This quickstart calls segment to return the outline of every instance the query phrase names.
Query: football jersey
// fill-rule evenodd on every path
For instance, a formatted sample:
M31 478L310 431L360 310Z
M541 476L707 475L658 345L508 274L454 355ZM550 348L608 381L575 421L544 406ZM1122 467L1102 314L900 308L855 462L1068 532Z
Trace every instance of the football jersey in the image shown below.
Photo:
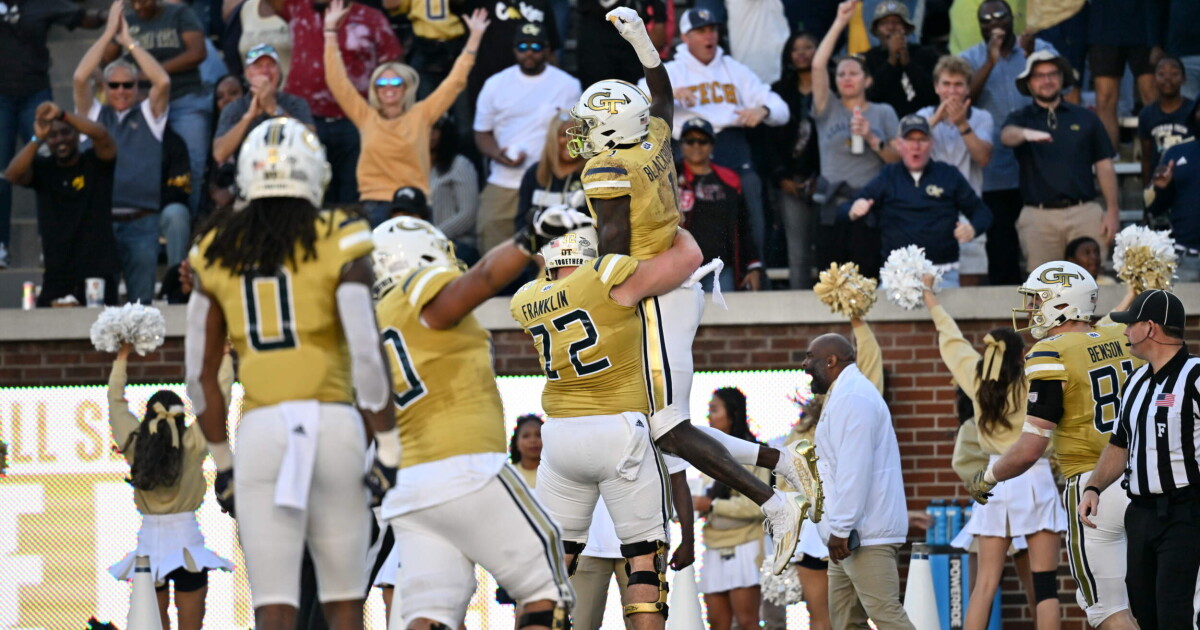
M607 151L588 160L581 179L592 215L597 217L591 200L630 196L630 254L640 260L646 260L669 249L675 238L680 219L677 178L671 144L671 127L662 119L651 116L648 135L638 144Z
M1063 382L1063 414L1054 432L1053 444L1063 475L1069 477L1093 470L1115 426L1119 413L1120 393L1129 375L1144 362L1128 354L1123 324L1101 324L1086 332L1068 332L1046 338L1036 343L1026 357L1026 377L1029 382L1042 380Z
M612 299L610 291L634 273L639 262L630 256L608 255L577 268L567 277L555 281L537 280L527 283L514 296L510 305L512 316L533 339L535 349L541 358L547 380L542 397L542 407L549 416L559 418L639 412L649 414L649 409L642 355L642 324L638 308L623 306Z
M402 447L401 469L458 455L507 451L501 399L495 382L490 335L470 313L450 329L437 330L426 327L420 320L421 311L449 283L463 274L460 270L447 267L426 267L412 272L377 302L376 315L393 381L393 393Z
M352 403L349 353L337 308L335 293L345 264L369 254L373 248L369 223L339 211L321 213L316 220L315 256L306 260L303 248L297 243L294 262L286 261L276 274L247 273L238 276L225 267L207 262L204 254L214 238L214 231L204 235L189 255L190 264L204 291L221 307L226 321L229 337L239 357L239 374L245 389L244 410L295 400L315 400L334 403Z

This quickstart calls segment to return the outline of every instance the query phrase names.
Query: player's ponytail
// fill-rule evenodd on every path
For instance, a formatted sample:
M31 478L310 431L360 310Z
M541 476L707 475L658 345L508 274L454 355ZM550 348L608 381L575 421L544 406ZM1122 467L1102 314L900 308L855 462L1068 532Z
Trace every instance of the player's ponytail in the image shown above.
M1020 408L1024 401L1022 397L1021 386L1024 380L1024 345L1022 337L1011 328L1001 327L991 331L985 339L987 347L976 367L976 373L980 380L976 398L980 411L977 423L980 432L989 434L1001 428L1007 430L1013 429L1007 416Z
M135 449L129 483L139 490L147 491L174 485L180 478L183 458L182 440L186 426L183 400L171 390L159 390L148 400L146 412L138 431L132 434L122 450L127 451L131 446Z

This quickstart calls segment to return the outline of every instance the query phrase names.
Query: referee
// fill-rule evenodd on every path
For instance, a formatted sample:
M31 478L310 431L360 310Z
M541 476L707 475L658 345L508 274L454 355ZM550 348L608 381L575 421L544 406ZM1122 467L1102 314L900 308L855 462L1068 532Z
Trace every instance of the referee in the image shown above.
M1160 290L1147 290L1137 296L1127 311L1111 313L1112 321L1125 323L1131 354L1148 361L1129 378L1122 396L1120 419L1078 504L1078 516L1085 525L1095 527L1089 517L1097 514L1100 493L1121 475L1131 500L1124 517L1128 541L1126 581L1131 611L1142 630L1193 628L1200 622L1198 579L1200 568L1200 467L1196 462L1200 446L1200 424L1196 407L1200 397L1200 357L1189 355L1184 343L1185 314L1182 303L1174 294Z

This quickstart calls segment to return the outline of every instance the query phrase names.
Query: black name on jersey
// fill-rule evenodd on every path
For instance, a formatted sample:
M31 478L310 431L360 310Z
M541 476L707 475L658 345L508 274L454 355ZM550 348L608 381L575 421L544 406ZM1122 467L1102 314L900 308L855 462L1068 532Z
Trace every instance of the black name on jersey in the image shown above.
M521 305L522 314L527 321L531 321L543 315L569 306L565 289L560 291L546 298Z
M1094 363L1111 359L1124 357L1125 353L1121 343L1117 341L1112 341L1089 347L1087 349L1090 359Z
M648 179L653 182L673 165L673 156L668 143L665 143L656 156L652 159L650 163L643 167L643 170Z

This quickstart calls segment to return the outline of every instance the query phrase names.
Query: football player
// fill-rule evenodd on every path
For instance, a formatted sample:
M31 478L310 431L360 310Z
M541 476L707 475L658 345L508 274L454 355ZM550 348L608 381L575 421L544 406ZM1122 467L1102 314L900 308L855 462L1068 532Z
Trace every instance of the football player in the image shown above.
M475 590L475 563L482 565L523 608L517 629L564 628L573 599L560 530L508 461L502 405L493 370L491 336L474 317L471 311L517 278L528 265L535 239L528 230L489 251L476 265L464 271L445 235L427 222L411 217L396 217L375 228L376 313L393 378L393 395L402 448L398 483L384 498L382 513L393 528L400 567L396 586L401 596L399 610L406 628L458 629ZM591 223L588 216L557 206L537 212L530 224L543 230L548 216L568 216Z
M589 158L581 179L591 213L597 220L601 254L621 254L645 261L671 248L680 218L678 188L670 139L674 104L670 80L635 10L623 7L612 10L607 17L634 48L642 62L652 99L631 83L615 80L601 81L587 88L570 112L579 124L567 130L571 153ZM797 452L795 445L782 449L767 448L714 431L702 431L690 424L689 398L693 371L691 345L703 311L703 292L693 277L685 285L659 297L647 298L639 307L644 327L643 347L652 437L664 450L680 456L708 475L732 487L762 506L776 545L775 572L782 573L793 554L808 504L802 505L792 497L771 489L741 465L768 467L805 493L814 507L822 502L812 451ZM814 520L819 519L819 508L814 508Z
M302 556L307 545L319 576L319 596L331 629L361 630L371 512L362 473L366 442L362 412L376 435L379 466L395 467L400 451L387 369L371 307L370 230L365 220L318 208L331 173L323 147L312 132L291 118L274 118L259 125L247 136L238 160L237 184L246 207L220 216L189 254L195 284L189 303L185 359L188 390L218 471L215 487L221 507L236 514L255 609L256 629L289 630L295 626ZM227 334L237 351L245 396L236 454L227 443L226 411L217 378Z
M1137 628L1128 609L1125 581L1126 541L1123 517L1128 500L1122 488L1112 485L1100 495L1101 507L1096 529L1084 529L1075 511L1083 492L1093 492L1087 482L1113 429L1119 410L1119 395L1128 376L1144 362L1129 354L1122 324L1107 322L1092 323L1099 286L1087 271L1071 262L1055 261L1040 265L1018 290L1024 297L1024 308L1014 309L1014 328L1021 332L1028 330L1037 341L1026 356L1025 374L1029 384L1027 415L1020 438L1008 451L977 475L969 488L974 499L984 504L997 483L1024 473L1045 453L1047 442L1052 440L1062 473L1068 481L1065 493L1069 522L1067 539L1069 565L1077 586L1077 602L1086 613L1090 625L1105 630ZM1056 571L1033 571L1033 585L1037 602L1057 597ZM1022 328L1017 321L1017 313L1029 315L1028 325ZM1124 310L1133 297L1130 292L1115 310Z
M562 528L567 561L571 574L586 544L597 499L602 496L614 523L629 579L623 612L637 630L662 629L666 624L668 584L666 580L670 484L667 471L651 440L648 420L649 410L641 351L642 325L637 306L646 297L669 292L684 282L701 260L701 250L687 231L679 230L671 248L645 262L626 255L611 254L598 259L598 238L594 228L587 227L555 239L541 249L548 277L527 283L512 297L511 316L530 334L547 378L541 403L548 416L542 428L543 450L536 491L552 517Z

